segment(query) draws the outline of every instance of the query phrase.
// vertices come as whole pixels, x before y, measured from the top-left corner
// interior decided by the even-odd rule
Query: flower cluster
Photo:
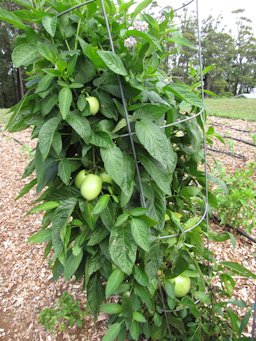
[[[147,32],[148,28],[148,23],[144,21],[135,21],[133,26],[131,26],[128,28],[128,32],[130,30],[137,30],[143,32]],[[127,48],[131,48],[135,46],[137,42],[135,37],[134,36],[130,36],[132,37],[129,37],[124,40],[124,44]]]

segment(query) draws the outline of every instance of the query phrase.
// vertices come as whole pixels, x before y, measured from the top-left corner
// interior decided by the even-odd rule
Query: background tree
[[[242,9],[232,12],[239,15],[236,23],[237,31],[236,35],[227,30],[223,23],[223,17],[219,15],[218,17],[209,16],[202,22],[201,37],[203,61],[204,67],[214,65],[211,71],[205,75],[205,89],[212,91],[219,95],[235,95],[244,92],[249,93],[256,85],[255,71],[256,57],[256,42],[251,25],[251,20],[241,15],[245,12]],[[175,79],[175,78],[190,84],[192,83],[190,68],[191,66],[196,69],[198,64],[198,57],[195,49],[188,45],[181,44],[179,52],[170,56],[170,60],[168,73]],[[177,24],[183,37],[191,41],[195,47],[198,43],[197,34],[197,19],[194,12],[189,12],[186,7],[177,18],[178,20]],[[167,49],[169,50],[173,49],[173,44]]]
[[[244,9],[239,9],[231,13],[238,15],[237,16],[236,27],[237,29],[236,40],[236,50],[235,61],[233,69],[232,78],[232,88],[234,95],[235,93],[239,94],[244,92],[249,93],[256,85],[256,70],[255,72],[256,64],[256,41],[251,24],[253,24],[251,20],[243,16]]]
[[[11,58],[12,47],[13,41],[15,37],[18,33],[18,29],[13,27],[6,23],[0,20],[0,86],[0,107],[8,108],[15,104],[19,100],[21,99],[24,94],[24,88],[23,81],[22,68],[14,68]],[[19,9],[19,6],[14,4],[10,1],[6,1],[0,0],[0,9],[14,11]]]

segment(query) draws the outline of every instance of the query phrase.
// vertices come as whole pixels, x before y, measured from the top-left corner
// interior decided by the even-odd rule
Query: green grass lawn
[[[0,109],[0,124],[5,124],[7,123],[10,116],[10,113],[8,113],[8,109]]]
[[[235,119],[240,119],[247,120],[256,121],[256,99],[234,98],[226,98],[208,99],[208,97],[205,101],[205,105],[208,113],[210,115],[223,117]]]

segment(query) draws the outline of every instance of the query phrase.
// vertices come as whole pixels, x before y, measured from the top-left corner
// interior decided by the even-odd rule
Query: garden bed
[[[101,340],[105,327],[105,316],[101,316],[95,326],[92,318],[86,318],[83,327],[70,330],[65,335],[53,336],[46,332],[38,322],[38,314],[42,308],[53,306],[56,300],[64,291],[68,291],[76,299],[80,300],[82,306],[85,305],[86,300],[81,283],[65,282],[61,279],[56,282],[51,282],[52,275],[48,268],[47,260],[43,260],[44,246],[27,243],[27,238],[40,227],[40,215],[26,215],[33,197],[33,193],[27,194],[23,201],[15,201],[15,197],[27,180],[20,180],[21,176],[30,156],[29,155],[32,146],[29,137],[29,133],[27,131],[13,134],[1,133],[0,138],[1,168],[1,180],[0,187],[1,191],[0,204],[1,213],[0,224],[0,339],[4,341],[11,340],[17,340],[21,341],[28,340]],[[210,243],[210,247],[214,252],[218,260],[227,260],[240,262],[252,271],[256,271],[256,263],[255,259],[256,245],[241,236],[237,236],[237,246],[234,250],[229,240],[222,243]],[[256,148],[235,140],[234,145],[234,152],[242,155],[248,160],[233,158],[235,157],[209,151],[209,158],[210,168],[213,167],[213,157],[221,161],[230,172],[242,167],[245,163],[256,159]],[[229,133],[234,137],[251,140],[251,134],[256,132],[256,123],[239,120],[233,120],[211,117],[210,121],[219,125],[214,127],[218,132],[225,134]],[[249,303],[253,303],[254,299],[255,283],[251,280],[238,277],[234,296]],[[224,146],[218,142],[214,145],[214,149],[231,150],[229,145]],[[224,126],[250,131],[250,133],[241,132],[229,129]],[[213,223],[213,227],[217,232],[222,229]]]

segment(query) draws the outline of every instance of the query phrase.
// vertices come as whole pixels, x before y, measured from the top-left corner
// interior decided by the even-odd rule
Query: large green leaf
[[[67,260],[64,266],[64,279],[67,280],[71,279],[72,275],[75,273],[79,266],[83,258],[83,251],[81,250],[79,254],[75,256],[76,255],[71,254]]]
[[[38,40],[37,45],[38,51],[41,56],[47,60],[53,63],[54,63],[55,58],[54,51],[56,55],[56,52],[58,51],[52,50],[52,46],[50,46],[46,43],[42,43],[39,41]],[[54,73],[54,70],[52,70],[46,69],[47,72],[51,71],[56,75],[56,73]],[[58,75],[58,72],[57,74]]]
[[[111,174],[111,178],[122,188],[123,183],[124,175],[123,173],[127,171],[124,168],[124,159],[123,154],[120,148],[116,146],[115,146],[111,148],[101,148],[101,156],[104,163],[104,165],[105,169],[108,174]]]
[[[138,14],[139,14],[147,7],[152,3],[152,0],[142,0],[144,1],[140,2],[131,14],[131,16],[134,20],[135,18]]]
[[[102,341],[115,341],[118,336],[121,329],[121,323],[115,323],[111,325],[104,336],[103,335]]]
[[[52,230],[50,229],[42,229],[44,230],[40,230],[28,238],[28,242],[33,243],[42,243],[51,241],[52,235]]]
[[[57,25],[57,17],[55,16],[49,17],[51,16],[44,16],[42,20],[42,24],[46,31],[53,37],[55,36],[56,29]]]
[[[97,203],[92,212],[92,214],[98,214],[102,212],[106,207],[107,206],[110,199],[110,195],[108,194],[104,194],[106,195],[101,196]]]
[[[51,210],[58,207],[60,204],[59,202],[53,201],[47,201],[33,208],[28,212],[31,214],[38,213],[44,211]]]
[[[220,263],[220,264],[237,274],[244,277],[256,279],[256,274],[254,273],[253,273],[242,265],[238,263],[225,261],[223,262]]]
[[[171,192],[170,185],[172,181],[172,173],[168,170],[163,167],[158,161],[152,158],[148,155],[145,154],[147,153],[138,153],[139,160],[140,160],[143,166],[150,175],[160,189],[165,193],[171,196]]]
[[[100,99],[100,113],[102,113],[107,118],[116,120],[117,118],[116,108],[113,101],[112,97],[106,92],[101,90],[97,90],[96,93],[96,97]]]
[[[92,45],[87,43],[82,39],[79,37],[78,39],[81,46],[83,52],[92,62],[95,66],[97,68],[103,68],[105,67],[105,63],[103,61],[99,56],[97,52],[98,51],[98,47],[92,46]]]
[[[144,221],[138,218],[133,218],[132,216],[131,223],[131,229],[132,235],[137,245],[141,247],[144,251],[148,252],[150,248],[149,233],[149,229],[147,225],[146,225]]]
[[[54,77],[55,76],[47,74],[43,77],[42,78],[38,84],[38,86],[35,92],[36,93],[42,92],[48,89],[50,86]]]
[[[202,102],[200,98],[195,94],[192,92],[190,88],[186,85],[177,83],[173,83],[173,84],[168,85],[165,89],[174,93],[176,97],[177,97],[182,100],[184,100],[192,105],[197,107],[202,108]]]
[[[161,265],[163,260],[163,256],[162,251],[158,242],[157,242],[153,244],[152,244],[149,251],[146,255],[145,260],[145,271],[149,279],[151,279],[155,278],[159,269]]]
[[[134,158],[130,155],[127,153],[123,153],[123,163],[124,168],[123,172],[123,176],[122,191],[127,195],[128,199],[129,199],[133,192],[134,183],[135,169],[135,165]]]
[[[136,133],[138,138],[140,142],[145,148],[151,156],[160,162],[164,168],[167,168],[169,163],[168,159],[170,151],[169,141],[163,131],[155,124],[149,120],[144,119],[135,123],[135,127]]]
[[[132,270],[136,259],[137,250],[137,246],[134,240],[129,226],[121,226],[119,227],[113,227],[111,233],[109,244],[109,249],[110,255],[114,263],[128,275],[132,274]]]
[[[53,136],[52,146],[58,156],[61,154],[62,150],[62,145],[63,147],[62,141],[62,137],[60,132],[59,131],[55,131],[54,138]]]
[[[80,116],[77,114],[73,112],[71,114],[67,115],[66,120],[69,125],[74,129],[79,136],[83,139],[85,143],[88,143],[90,140],[91,134],[91,130],[89,122],[85,117]]]
[[[40,130],[38,138],[39,148],[41,152],[43,159],[45,160],[49,153],[52,143],[55,132],[56,131],[61,120],[57,117],[53,117],[44,123]]]
[[[68,185],[70,181],[72,170],[72,164],[70,160],[66,159],[63,159],[59,162],[58,166],[58,170],[60,178],[61,178],[65,185]]]
[[[2,8],[0,8],[0,20],[2,20],[12,25],[17,28],[25,30],[28,28],[27,26],[23,24],[19,17],[18,17],[13,13]]]
[[[100,225],[98,225],[93,231],[87,244],[89,246],[93,246],[98,244],[103,240],[109,235],[109,231],[102,226]]]
[[[45,116],[49,114],[53,108],[58,102],[58,97],[59,96],[50,94],[42,100],[41,104],[41,112],[43,116]]]
[[[19,193],[15,199],[17,200],[19,199],[29,192],[37,183],[37,179],[33,179],[21,189]]]
[[[11,1],[17,4],[27,8],[34,9],[33,3],[29,0],[13,0]]]
[[[136,110],[134,111],[133,116],[137,119],[147,119],[151,120],[156,121],[163,117],[167,110],[171,109],[165,105],[151,103],[151,104],[148,103],[143,105]]]
[[[122,306],[120,304],[112,303],[108,303],[106,304],[102,304],[100,308],[100,311],[104,312],[108,314],[120,314],[118,313],[122,312]]]
[[[75,69],[74,80],[76,83],[80,83],[84,84],[89,82],[95,78],[96,74],[96,69],[94,65],[90,60],[86,59],[84,60],[82,60],[78,61],[78,62]]]
[[[103,131],[92,131],[91,140],[90,138],[90,143],[99,147],[106,148],[108,148],[114,146],[114,144],[112,140],[110,135],[107,132]]]
[[[92,312],[93,313],[95,318],[97,317],[100,310],[100,306],[104,298],[103,287],[96,273],[89,282],[87,286],[87,295],[88,303]]]
[[[110,70],[117,74],[125,76],[127,75],[127,71],[120,57],[115,53],[111,51],[107,51],[99,50],[97,52],[100,57],[104,62]]]
[[[61,204],[61,205],[56,208],[55,213],[52,220],[52,242],[56,257],[59,256],[63,249],[63,243],[61,239],[61,231],[68,223],[72,213],[73,212],[77,202],[77,198],[71,198],[64,200]]]
[[[58,99],[59,101],[59,106],[61,114],[64,120],[66,118],[70,111],[70,109],[72,102],[73,97],[71,89],[67,87],[63,87],[59,93]]]
[[[155,183],[151,183],[151,192],[148,193],[148,204],[149,213],[147,214],[152,218],[159,222],[158,223],[157,228],[161,230],[162,229],[163,229],[165,223],[164,219],[166,207],[165,194],[158,187]]]
[[[168,37],[168,42],[172,42],[178,45],[183,46],[190,47],[191,49],[195,49],[195,47],[189,40],[185,38],[180,35],[172,35],[169,39]]]
[[[135,287],[134,291],[136,295],[140,297],[141,301],[146,305],[149,310],[149,311],[153,312],[154,310],[154,305],[153,298],[150,294],[147,288],[144,287],[139,285],[135,285]]]
[[[134,271],[134,277],[137,282],[141,285],[147,287],[149,284],[149,280],[147,275],[144,271],[141,266],[139,267],[140,266],[135,266]]]
[[[124,280],[124,273],[119,269],[115,269],[111,274],[109,278],[108,279],[106,287],[106,292],[105,294],[106,298],[107,298],[116,293],[116,291]]]
[[[27,43],[26,43],[18,45],[16,48],[15,47],[12,53],[12,60],[15,67],[17,68],[21,66],[27,66],[33,63],[38,57],[38,50],[36,45]]]

